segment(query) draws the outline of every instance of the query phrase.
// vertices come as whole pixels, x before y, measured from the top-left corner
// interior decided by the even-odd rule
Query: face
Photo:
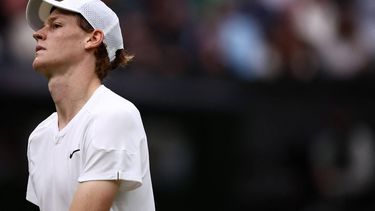
[[[77,20],[78,17],[72,14],[66,14],[57,9],[52,12],[42,28],[36,32],[35,32],[33,36],[37,42],[36,49],[35,58],[33,62],[33,68],[38,71],[48,76],[67,69],[72,66],[79,63],[85,52],[85,43],[89,36],[89,34],[83,31],[79,26]]]

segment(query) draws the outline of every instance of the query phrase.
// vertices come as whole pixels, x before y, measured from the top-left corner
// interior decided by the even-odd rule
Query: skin
[[[37,42],[35,57],[33,64],[33,68],[38,72],[44,75],[48,80],[48,87],[55,105],[58,116],[58,125],[60,130],[66,126],[69,122],[78,112],[88,100],[101,83],[95,72],[95,65],[96,59],[94,55],[94,50],[103,42],[104,36],[103,32],[99,30],[95,30],[90,33],[85,32],[79,27],[75,16],[64,14],[58,9],[52,12],[42,28],[35,32],[33,36]],[[70,211],[108,211],[110,208],[118,190],[120,184],[116,181],[89,181],[87,182],[79,183],[70,207]]]

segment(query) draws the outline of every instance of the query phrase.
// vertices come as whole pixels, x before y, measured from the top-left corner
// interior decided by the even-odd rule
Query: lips
[[[45,48],[39,45],[37,45],[35,49],[36,53],[37,52],[41,50],[47,50]]]

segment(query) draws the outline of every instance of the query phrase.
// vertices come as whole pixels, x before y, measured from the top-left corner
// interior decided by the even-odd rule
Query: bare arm
[[[89,181],[87,182],[79,183],[78,187],[75,193],[70,209],[70,211],[88,211],[86,210],[95,211],[108,211],[111,207],[114,200],[117,192],[119,188],[119,181]]]

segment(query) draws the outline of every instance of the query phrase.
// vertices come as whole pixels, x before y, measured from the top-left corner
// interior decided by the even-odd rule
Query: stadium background
[[[374,88],[375,38],[375,1],[370,0],[135,0],[106,0],[118,14],[122,22],[126,48],[137,57],[128,68],[114,71],[105,82],[107,86],[135,103],[141,111],[149,140],[151,164],[157,210],[209,210],[264,211],[283,210],[314,211],[366,211],[375,209],[374,175],[375,165],[375,99],[372,92]],[[24,17],[26,0],[0,0],[0,133],[0,194],[1,210],[36,210],[25,198],[27,175],[26,147],[28,135],[36,125],[55,110],[47,89],[46,80],[31,69],[35,45]]]

